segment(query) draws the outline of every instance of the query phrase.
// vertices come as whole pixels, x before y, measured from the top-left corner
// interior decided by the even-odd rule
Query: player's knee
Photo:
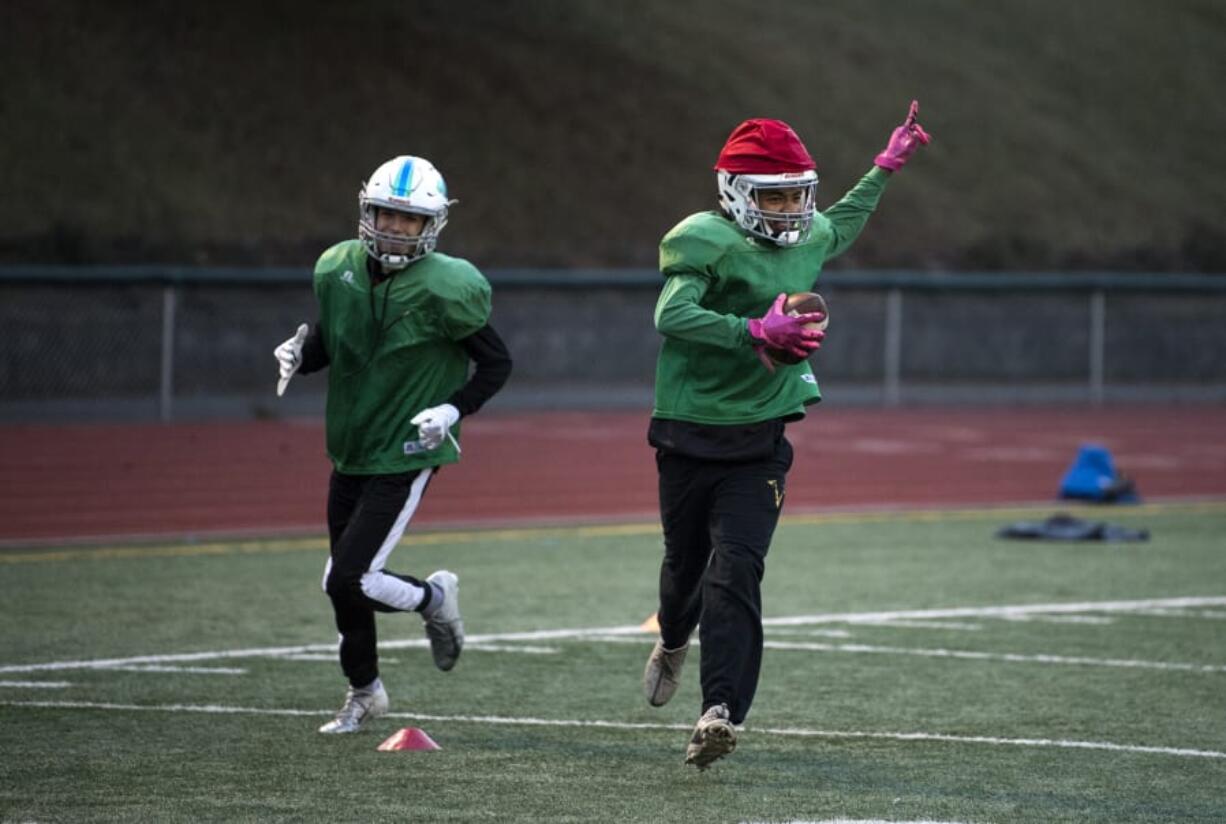
[[[746,577],[752,577],[760,581],[764,572],[764,553],[758,551],[754,548],[743,544],[724,544],[717,549],[712,566],[718,568],[721,575],[733,579],[742,579]]]
[[[350,570],[334,567],[326,579],[324,589],[327,594],[334,602],[343,603],[355,601],[362,598],[362,584],[363,570]]]

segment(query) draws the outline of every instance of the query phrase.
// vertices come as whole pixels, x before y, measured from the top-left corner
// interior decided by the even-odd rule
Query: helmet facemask
[[[434,251],[441,231],[447,224],[449,207],[457,201],[447,199],[446,185],[441,175],[429,161],[411,156],[399,156],[377,168],[359,192],[359,236],[369,256],[379,261],[388,270],[400,269]],[[395,232],[379,231],[377,221],[380,209],[424,216],[426,219],[418,236],[409,236]]]
[[[368,255],[376,259],[388,269],[400,269],[432,252],[436,247],[439,234],[447,222],[446,208],[434,213],[374,201],[360,196],[359,237],[363,242]],[[378,231],[377,217],[379,209],[424,215],[426,219],[418,236],[409,236],[394,232]]]
[[[736,174],[722,170],[716,170],[720,207],[731,216],[740,227],[750,234],[781,246],[794,246],[809,239],[816,210],[815,194],[818,177],[814,170],[773,174]],[[768,211],[760,207],[760,195],[765,191],[797,188],[803,189],[803,205],[799,211]]]

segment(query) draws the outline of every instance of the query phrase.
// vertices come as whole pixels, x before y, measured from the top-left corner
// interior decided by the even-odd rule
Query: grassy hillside
[[[325,245],[354,233],[358,184],[382,160],[407,151],[432,158],[460,200],[443,246],[483,265],[654,265],[658,237],[680,218],[713,202],[712,162],[729,130],[747,116],[781,117],[794,125],[819,163],[821,204],[829,205],[854,183],[916,96],[935,142],[892,183],[878,216],[840,265],[885,267],[1226,269],[1226,170],[1220,146],[1226,130],[1226,6],[1213,0],[1001,0],[829,0],[804,4],[774,0],[609,0],[289,2],[126,2],[12,0],[0,38],[0,111],[6,115],[0,150],[6,193],[0,204],[0,262],[54,261],[308,264]]]

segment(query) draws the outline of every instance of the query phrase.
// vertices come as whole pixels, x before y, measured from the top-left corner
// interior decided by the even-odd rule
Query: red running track
[[[1122,471],[1135,479],[1143,500],[1203,497],[1226,498],[1226,405],[1116,407],[917,408],[913,409],[820,408],[787,432],[797,451],[785,511],[997,505],[1054,501],[1059,482],[1081,443],[1094,442],[1108,446]],[[0,544],[13,545],[127,538],[323,532],[328,463],[323,451],[322,421],[296,420],[276,422],[221,422],[188,424],[0,425]],[[439,473],[414,524],[438,526],[656,519],[654,456],[645,441],[647,414],[563,412],[478,415],[464,424],[464,461]]]

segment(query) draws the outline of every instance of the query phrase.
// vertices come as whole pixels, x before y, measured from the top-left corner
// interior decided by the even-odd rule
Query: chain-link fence
[[[828,340],[813,361],[827,399],[856,403],[1000,401],[1226,400],[1226,277],[1179,275],[944,275],[831,272],[818,283],[832,310]],[[321,414],[325,380],[314,375],[298,378],[284,399],[276,399],[273,348],[316,313],[308,270],[210,270],[32,267],[0,270],[0,419],[14,421]],[[489,271],[495,291],[493,323],[507,341],[516,363],[511,385],[493,402],[504,407],[649,407],[658,339],[651,320],[660,282],[659,273],[639,270],[529,272]]]

